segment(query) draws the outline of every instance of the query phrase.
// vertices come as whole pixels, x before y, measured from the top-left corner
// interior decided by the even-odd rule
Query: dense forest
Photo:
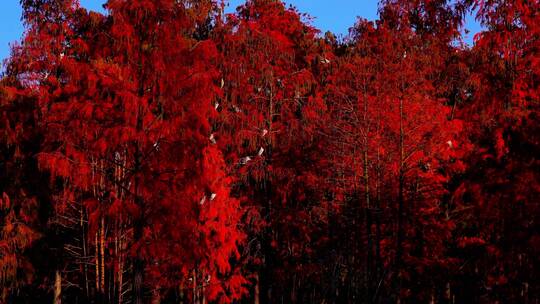
[[[209,0],[108,0],[103,14],[81,8],[76,0],[21,0],[25,34],[12,48],[0,81],[0,303],[195,303],[326,303],[540,303],[540,246],[540,2],[536,0],[381,0],[378,21],[357,20],[345,38],[316,30],[307,16],[277,0],[249,0],[232,14],[223,13],[226,3]],[[483,27],[472,47],[462,42],[466,15],[474,14]]]

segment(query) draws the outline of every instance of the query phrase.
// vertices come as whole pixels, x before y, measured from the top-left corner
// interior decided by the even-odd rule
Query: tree
[[[477,18],[483,23],[485,30],[477,36],[475,46],[465,59],[471,65],[471,74],[468,80],[471,98],[459,110],[459,114],[466,118],[469,136],[475,147],[474,152],[467,156],[470,167],[454,194],[455,200],[460,208],[470,211],[461,213],[460,237],[457,241],[458,253],[467,259],[467,268],[456,278],[463,292],[457,297],[472,298],[479,302],[509,301],[514,302],[530,302],[537,298],[539,288],[532,283],[530,274],[538,272],[538,263],[530,258],[536,255],[538,201],[538,169],[535,161],[538,149],[538,79],[539,72],[537,56],[539,48],[538,3],[533,1],[474,1],[478,12]]]
[[[310,260],[314,249],[309,245],[317,241],[317,231],[325,225],[321,205],[321,192],[316,188],[322,177],[316,175],[323,154],[321,128],[324,124],[324,103],[319,92],[319,86],[314,71],[328,64],[333,55],[322,53],[324,42],[315,40],[315,30],[301,21],[300,16],[295,9],[286,9],[281,1],[267,0],[249,1],[237,10],[237,14],[227,16],[227,20],[216,31],[215,38],[220,49],[223,95],[214,107],[222,114],[216,122],[215,136],[226,157],[231,171],[237,174],[236,192],[249,206],[245,224],[251,240],[245,254],[252,259],[250,264],[256,267],[253,281],[256,286],[253,292],[256,303],[273,303],[280,296],[288,302],[309,301],[310,291],[300,289],[308,275],[285,275],[292,268],[302,272],[317,266]],[[275,279],[284,276],[281,283]]]
[[[0,158],[0,191],[3,195],[0,199],[0,285],[0,300],[6,303],[23,299],[18,295],[24,290],[36,292],[37,297],[37,290],[29,288],[39,270],[40,265],[34,265],[33,250],[43,231],[41,224],[40,214],[43,210],[41,202],[47,200],[46,181],[43,176],[35,173],[37,165],[33,157],[40,139],[40,134],[37,128],[34,113],[36,102],[34,98],[27,97],[27,92],[13,76],[13,67],[8,61],[7,70],[0,83]]]
[[[412,296],[427,299],[429,290],[442,288],[432,285],[431,277],[422,277],[424,273],[434,274],[449,266],[445,254],[445,240],[451,236],[453,222],[445,217],[443,203],[447,183],[451,175],[463,165],[454,161],[458,153],[461,122],[452,119],[446,100],[439,98],[432,79],[436,60],[421,43],[422,37],[397,18],[393,6],[383,8],[383,20],[376,25],[361,20],[352,31],[352,41],[333,77],[327,98],[333,100],[334,144],[337,186],[343,189],[345,203],[351,204],[352,217],[353,256],[349,257],[351,268],[349,282],[353,297],[366,298],[366,302],[374,301],[380,294],[382,287],[398,293],[397,298]],[[420,290],[413,290],[413,281],[425,283]],[[393,287],[381,285],[388,282],[395,282]]]
[[[25,15],[30,29],[25,41],[30,59],[43,58],[42,62],[25,72],[32,78],[27,85],[36,85],[39,95],[41,125],[46,131],[39,156],[40,166],[51,174],[53,183],[58,186],[55,209],[63,210],[80,206],[81,223],[89,221],[82,247],[92,244],[95,248],[95,298],[120,303],[127,291],[125,281],[131,281],[132,302],[143,303],[145,289],[153,285],[152,292],[157,301],[163,292],[193,283],[191,299],[202,302],[205,296],[226,301],[238,296],[242,281],[238,276],[229,277],[229,258],[234,258],[237,246],[243,239],[237,225],[240,209],[238,200],[229,197],[228,177],[222,169],[221,153],[208,139],[210,132],[209,121],[217,115],[212,103],[216,90],[212,63],[215,59],[215,48],[211,41],[198,38],[198,25],[207,19],[214,8],[210,2],[146,1],[109,1],[106,6],[110,14],[106,17],[85,11],[69,1],[25,2]],[[88,287],[88,277],[74,284]],[[129,268],[133,278],[127,280],[122,276]],[[57,18],[47,22],[50,14]],[[171,251],[182,253],[171,257]]]

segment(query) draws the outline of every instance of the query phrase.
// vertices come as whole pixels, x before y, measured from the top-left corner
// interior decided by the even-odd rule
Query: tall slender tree
[[[303,271],[313,266],[309,261],[312,251],[309,244],[316,241],[313,234],[324,222],[319,211],[322,192],[315,188],[320,179],[316,174],[322,155],[322,140],[319,128],[324,125],[324,103],[319,93],[319,83],[314,74],[315,69],[329,63],[322,51],[324,41],[315,40],[315,29],[301,21],[301,17],[295,9],[285,9],[283,2],[272,0],[251,0],[237,10],[237,14],[228,15],[223,27],[215,34],[222,54],[222,75],[223,96],[214,106],[223,114],[217,124],[215,135],[219,144],[225,152],[231,168],[237,175],[238,182],[236,188],[249,206],[247,228],[253,240],[247,252],[256,266],[255,284],[256,302],[271,303],[281,300],[294,303],[310,293],[302,294],[303,278],[301,274],[287,275],[282,284],[275,279],[286,274],[286,268],[292,268]]]

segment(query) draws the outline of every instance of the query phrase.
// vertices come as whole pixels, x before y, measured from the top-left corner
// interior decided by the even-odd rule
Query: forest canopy
[[[104,14],[83,9],[76,0],[21,0],[25,34],[12,50],[0,79],[0,303],[256,303],[535,303],[539,302],[540,207],[540,2],[536,0],[380,0],[378,21],[357,20],[343,39],[314,28],[304,14],[278,0],[249,0],[233,13],[224,13],[225,3],[212,0],[107,0]],[[483,27],[471,47],[462,41],[466,15],[473,14]]]

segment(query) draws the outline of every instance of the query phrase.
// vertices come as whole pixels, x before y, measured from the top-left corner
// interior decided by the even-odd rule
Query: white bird
[[[268,132],[268,130],[267,129],[263,129],[261,133],[261,136],[264,137]]]
[[[64,52],[61,52],[60,55],[60,59],[61,59],[65,56]]]
[[[447,142],[448,146],[451,148],[453,148],[453,144],[451,140],[450,140],[448,141]]]
[[[241,158],[239,163],[242,165],[244,165],[248,163],[248,162],[252,160],[250,156],[246,156],[246,157]]]
[[[264,152],[264,148],[262,147],[261,146],[258,152],[258,156],[261,156]]]
[[[214,136],[214,133],[212,133],[209,138],[209,139],[212,144],[216,144],[216,140]]]
[[[216,195],[216,193],[212,193],[210,197],[210,199],[211,201],[215,199]]]
[[[205,194],[199,203],[201,205],[203,205],[205,203],[206,199],[206,195]]]
[[[209,283],[211,279],[211,275],[208,275],[206,279],[206,283]]]
[[[329,62],[331,61],[326,58],[323,58],[321,61],[321,63],[327,64],[331,63]]]
[[[221,78],[220,88],[223,88],[224,86],[224,80],[225,79]]]
[[[217,102],[216,102],[214,106],[215,109],[217,110],[220,104]]]

